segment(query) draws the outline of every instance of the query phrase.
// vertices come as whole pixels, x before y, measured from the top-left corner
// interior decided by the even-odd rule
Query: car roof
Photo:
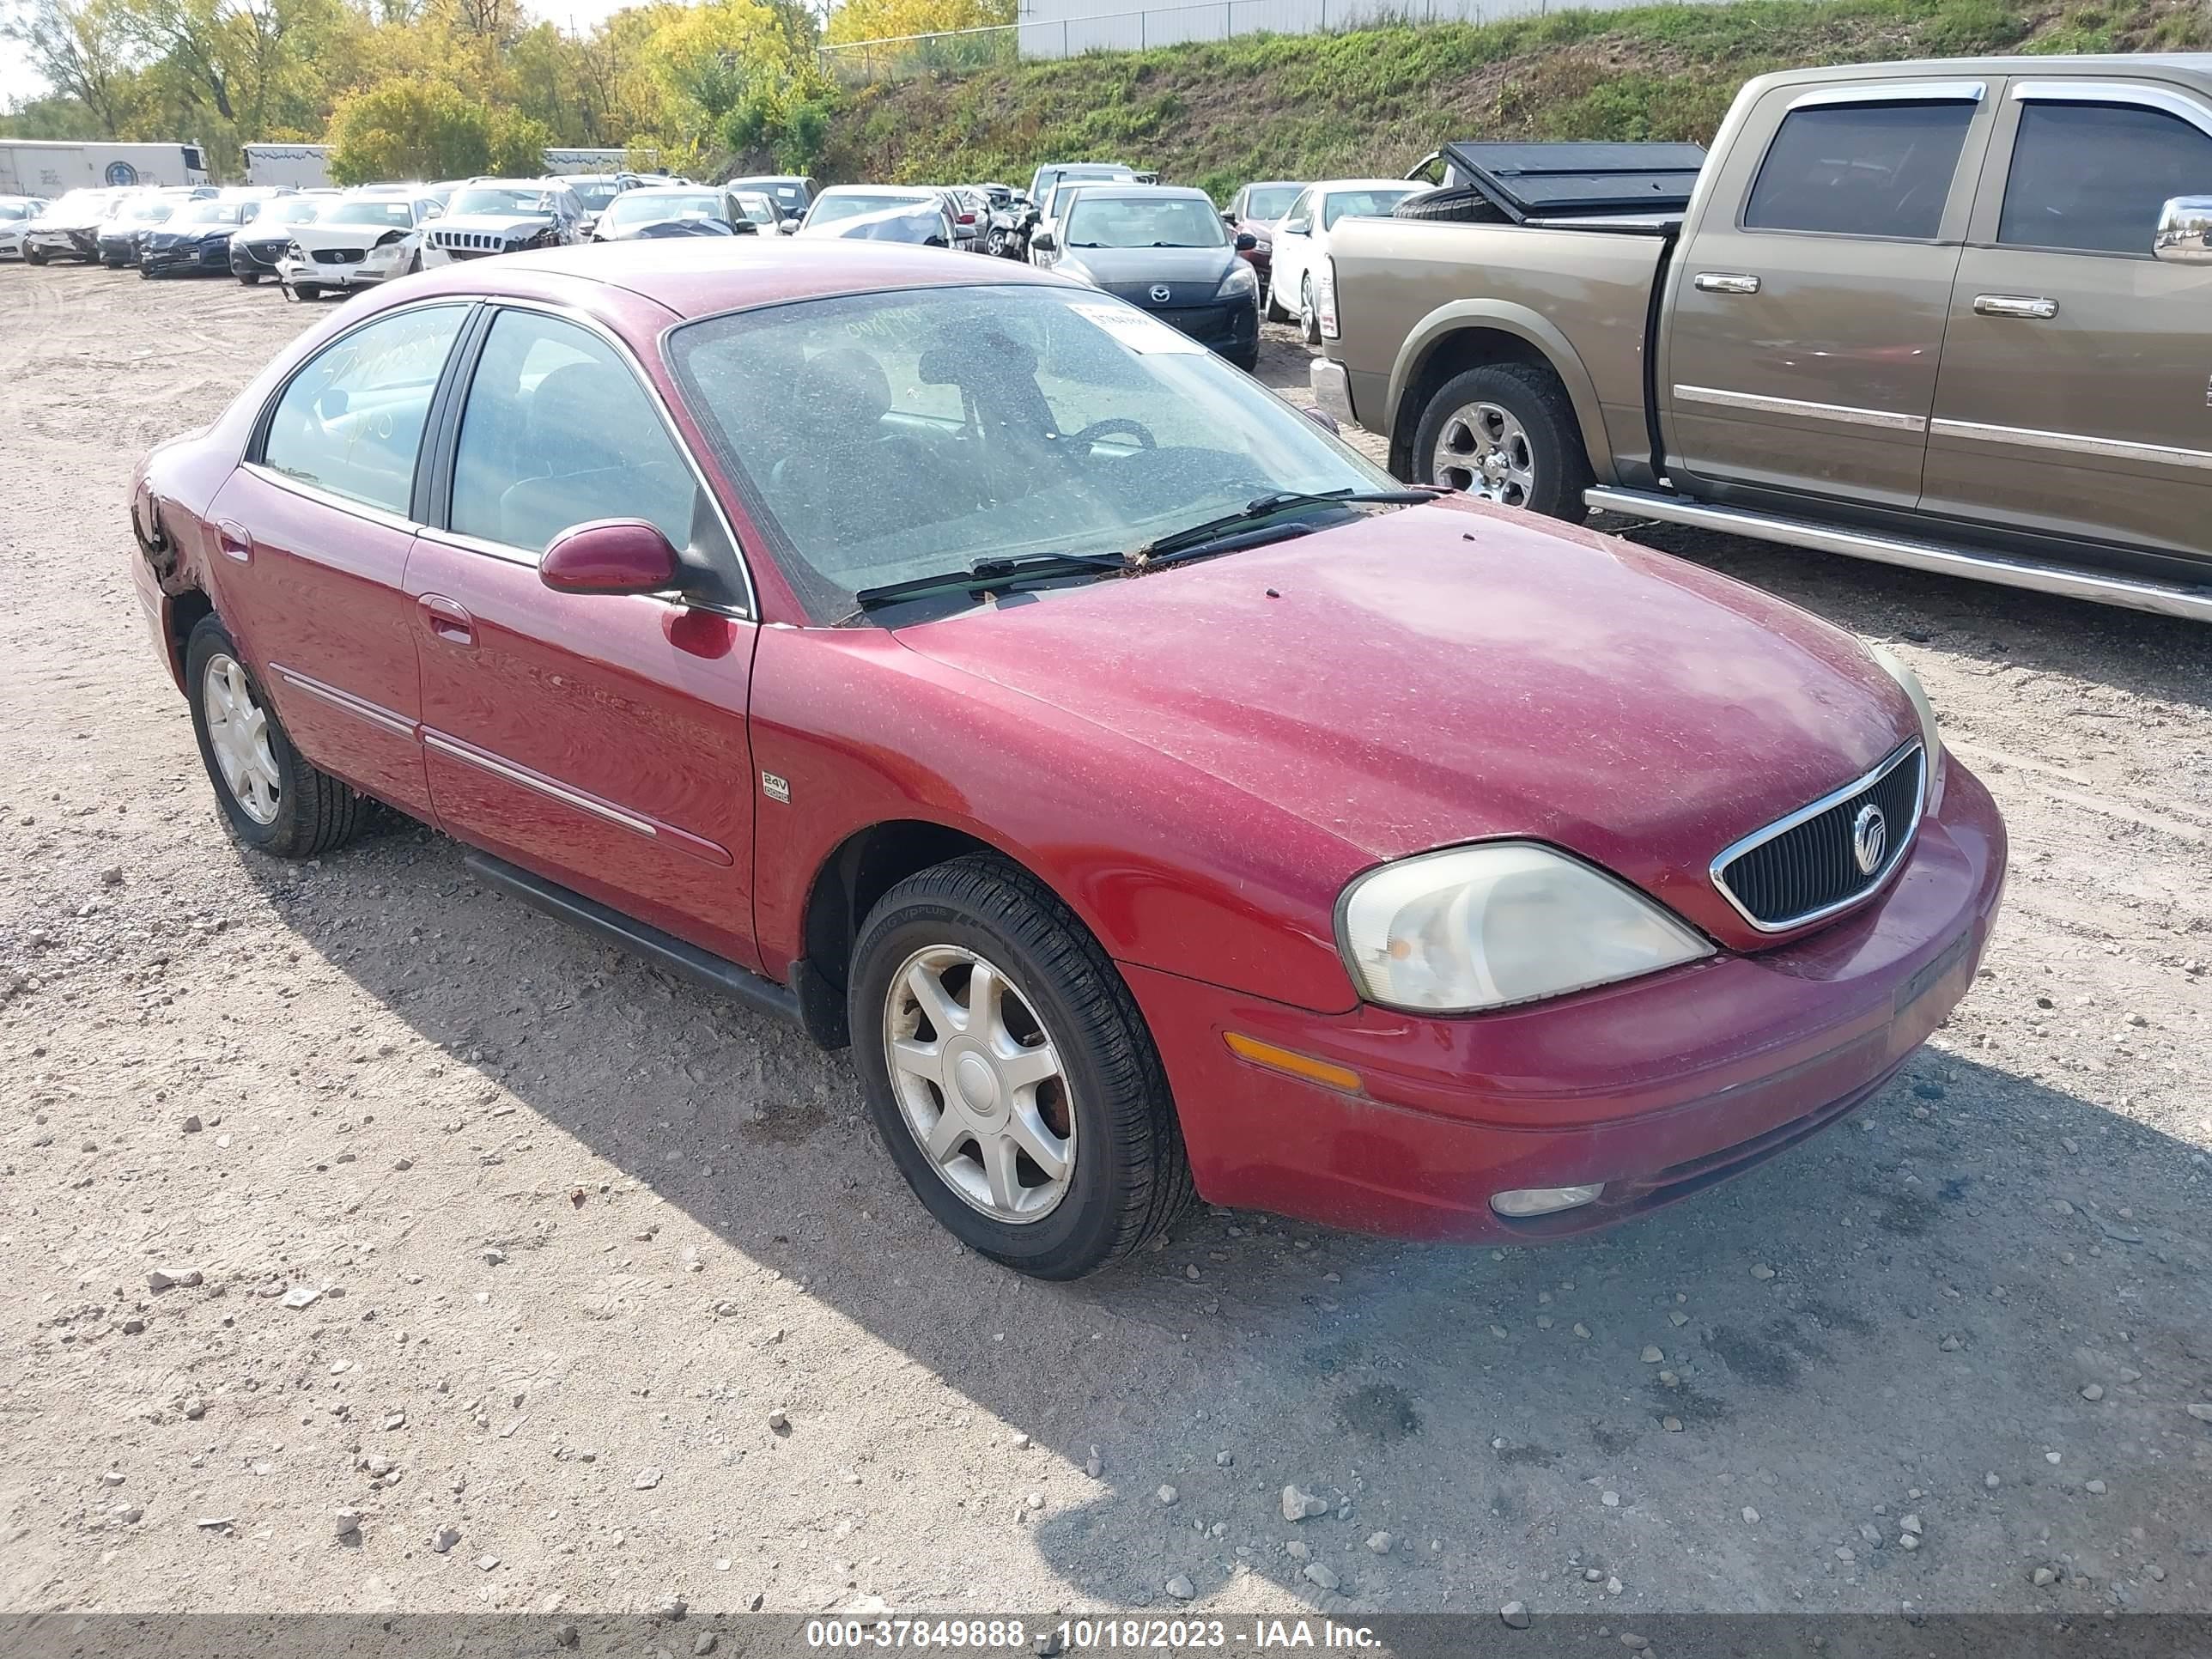
[[[931,287],[1071,284],[1039,269],[984,256],[951,256],[943,249],[885,242],[776,238],[760,240],[617,242],[522,252],[445,267],[409,283],[413,293],[498,294],[512,277],[532,282],[523,295],[566,289],[580,301],[593,289],[618,289],[653,302],[681,319],[805,299]]]
[[[862,194],[880,196],[902,200],[924,201],[941,194],[942,186],[852,184],[830,186],[818,193],[819,197]]]
[[[1206,191],[1196,187],[1153,185],[1127,181],[1109,180],[1074,185],[1068,187],[1071,198],[1079,194],[1085,199],[1128,199],[1150,201],[1165,199],[1205,201],[1211,206],[1212,199]]]
[[[1398,178],[1351,178],[1316,181],[1308,187],[1323,193],[1389,188],[1419,191],[1429,188],[1420,181]]]

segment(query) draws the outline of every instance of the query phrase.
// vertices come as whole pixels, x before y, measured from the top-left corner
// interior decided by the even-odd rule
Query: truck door
[[[1671,471],[1704,483],[1843,496],[1910,509],[1917,501],[1947,309],[1994,102],[1986,80],[1850,80],[1823,88],[1780,87],[1762,99],[1717,152],[1715,177],[1703,182],[1669,280],[1657,390]]]
[[[2212,255],[2201,231],[2154,252],[2169,199],[2201,198],[2179,217],[2211,218],[2212,106],[2176,87],[2071,77],[2014,81],[2002,108],[1952,296],[1923,488],[1923,508],[2060,536],[2205,556],[2212,477]]]

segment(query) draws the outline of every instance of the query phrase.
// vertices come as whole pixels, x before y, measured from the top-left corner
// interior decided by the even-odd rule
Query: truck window
[[[1812,232],[1853,236],[1928,240],[1936,236],[1976,105],[1968,101],[1887,102],[1813,106],[1789,112],[1762,163],[1743,214],[1743,228]]]
[[[1999,243],[2042,248],[2149,256],[2162,204],[2173,196],[2212,194],[2212,137],[2179,117],[2145,107],[2106,104],[2035,103],[2023,104],[1999,222]]]

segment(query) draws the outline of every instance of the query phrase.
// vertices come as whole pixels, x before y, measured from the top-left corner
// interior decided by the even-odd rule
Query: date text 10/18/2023
[[[1112,1615],[1032,1622],[1013,1618],[836,1618],[809,1620],[804,1633],[809,1648],[819,1650],[914,1650],[987,1654],[1027,1651],[1041,1655],[1224,1650],[1376,1650],[1382,1639],[1371,1628],[1320,1618],[1166,1619]]]

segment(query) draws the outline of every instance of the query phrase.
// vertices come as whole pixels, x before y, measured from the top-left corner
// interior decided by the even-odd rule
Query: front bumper
[[[372,250],[367,256],[354,261],[325,261],[312,258],[281,258],[275,269],[278,280],[288,287],[304,283],[328,289],[371,287],[405,272],[407,256],[405,250]]]
[[[1184,307],[1145,307],[1150,314],[1213,350],[1225,352],[1255,347],[1258,337],[1258,307],[1255,295],[1248,295],[1236,300]]]
[[[25,245],[48,258],[67,258],[94,261],[97,259],[96,237],[92,231],[33,230],[25,233]]]
[[[1997,909],[2006,871],[2006,830],[1986,789],[1952,757],[1938,806],[1924,822],[1903,870],[1872,903],[1807,939],[1753,956],[1724,955],[1641,980],[1490,1016],[1430,1018],[1364,1006],[1342,1016],[1319,1015],[1140,967],[1122,967],[1165,1062],[1200,1191],[1209,1200],[1372,1232],[1419,1238],[1533,1242],[1583,1232],[1630,1218],[1745,1170],[1836,1121],[1875,1094],[1948,1016],[1970,987]],[[1341,1092],[1238,1059],[1224,1043],[1231,1030],[1351,1070],[1362,1080],[1358,1093]],[[1493,1193],[1603,1182],[1597,1202],[1535,1219],[1505,1220],[1489,1208]]]
[[[112,265],[123,266],[137,262],[139,250],[136,237],[130,235],[103,235],[98,240],[97,249],[101,263]]]
[[[139,263],[143,270],[149,274],[167,274],[192,272],[227,272],[231,270],[228,239],[223,240],[187,244],[160,250],[149,246],[140,252]]]
[[[1313,359],[1310,369],[1310,385],[1316,405],[1341,424],[1358,424],[1349,392],[1348,376],[1344,366],[1324,356]]]
[[[283,253],[284,243],[268,242],[249,243],[234,238],[229,246],[228,264],[233,275],[274,275]]]

